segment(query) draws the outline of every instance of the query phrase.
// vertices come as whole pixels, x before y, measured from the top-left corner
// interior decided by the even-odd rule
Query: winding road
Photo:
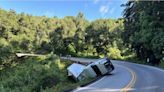
[[[112,71],[111,75],[108,75],[104,76],[100,79],[93,83],[89,85],[84,87],[80,87],[72,91],[75,92],[164,92],[164,70],[154,67],[151,66],[138,64],[126,62],[124,61],[111,60],[114,66],[115,66],[115,70],[113,71]],[[96,59],[75,58],[74,57],[68,59],[71,59],[69,60],[84,62],[94,62]],[[67,58],[63,57],[61,58],[65,58],[65,59]]]

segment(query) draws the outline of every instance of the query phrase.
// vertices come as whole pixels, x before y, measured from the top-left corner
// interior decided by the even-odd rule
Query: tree
[[[135,1],[128,1],[125,5],[126,8],[125,8],[124,12],[125,24],[124,41],[129,43],[136,52],[138,57],[142,59],[151,58],[151,63],[155,64],[159,62],[160,59],[162,59],[163,55],[162,53],[164,45],[164,41],[162,41],[164,38],[164,30],[163,32],[164,27],[163,22],[164,24],[163,11],[164,5],[163,7],[164,2],[156,1],[145,2]],[[127,39],[128,38],[130,39]]]
[[[81,52],[84,50],[85,40],[85,32],[87,24],[87,23],[86,19],[85,19],[83,14],[82,14],[80,11],[75,19],[76,29],[76,30],[73,40],[75,47],[76,53]]]

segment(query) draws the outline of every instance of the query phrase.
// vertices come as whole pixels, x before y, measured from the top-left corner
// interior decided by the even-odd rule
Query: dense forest
[[[41,91],[52,92],[52,90],[56,92],[61,92],[62,89],[70,88],[73,86],[79,85],[67,79],[67,74],[66,69],[69,63],[64,62],[57,57],[61,55],[63,56],[68,55],[83,57],[91,56],[96,57],[107,55],[114,59],[120,59],[127,58],[131,56],[131,51],[123,45],[123,41],[121,37],[124,27],[123,23],[124,19],[99,19],[91,22],[87,21],[82,13],[78,13],[77,16],[67,16],[61,19],[56,17],[52,18],[49,18],[45,16],[34,16],[22,13],[20,15],[13,10],[5,11],[7,10],[0,9],[0,70],[0,92],[8,92],[12,91],[13,92],[39,92]],[[15,54],[20,52],[21,53],[33,53],[46,55],[42,57],[24,57],[18,58]]]
[[[88,21],[83,14],[84,13],[79,12],[76,16],[67,16],[63,18],[56,18],[58,17],[49,18],[45,16],[35,16],[23,13],[18,14],[13,10],[7,11],[3,9],[0,9],[0,66],[1,80],[6,80],[0,83],[0,90],[5,92],[11,89],[17,92],[21,90],[12,85],[17,85],[22,86],[23,89],[20,91],[40,91],[40,87],[44,87],[40,81],[46,77],[51,78],[58,75],[51,74],[54,68],[59,74],[60,66],[63,64],[53,63],[51,61],[54,54],[57,59],[57,56],[66,55],[70,55],[80,57],[102,57],[107,56],[113,59],[127,60],[130,59],[138,59],[144,62],[146,61],[151,63],[153,65],[158,64],[163,61],[164,55],[164,2],[158,1],[143,2],[133,1],[129,1],[121,6],[125,8],[123,12],[123,18],[115,19],[98,19],[94,21]],[[48,54],[47,58],[30,58],[24,57],[28,60],[24,60],[23,58],[18,58],[15,54],[19,52],[26,53]],[[25,76],[31,76],[32,70],[36,74],[39,74],[28,78],[34,81],[28,81]],[[16,83],[13,81],[17,81],[18,75],[22,82]],[[10,80],[8,79],[1,79],[7,76],[11,76]],[[30,85],[28,86],[24,84],[33,83],[33,87]],[[35,60],[43,62],[36,62],[38,63],[31,62]],[[57,69],[52,66],[54,64],[58,67]],[[35,78],[41,76],[44,78],[37,79]],[[61,78],[58,78],[58,82],[60,83]],[[24,70],[28,72],[24,75]],[[35,68],[34,65],[38,67],[38,69]],[[10,74],[11,70],[14,73]],[[42,76],[44,71],[45,76]],[[65,75],[60,74],[60,77]],[[8,84],[12,81],[11,85]],[[28,82],[23,82],[25,80]],[[34,82],[39,83],[35,84]],[[31,70],[27,70],[30,68]],[[56,85],[52,83],[50,84]],[[52,85],[49,86],[52,87]]]
[[[139,58],[144,60],[148,59],[152,64],[156,64],[160,63],[160,60],[164,59],[164,6],[164,2],[160,1],[142,2],[129,1],[127,4],[123,5],[126,7],[124,11],[124,20],[125,18],[124,25],[125,31],[123,35],[124,43],[125,41],[128,46],[130,44],[132,49],[134,49],[136,54]]]
[[[69,55],[69,54],[73,56],[98,56],[106,54],[112,58],[115,59],[122,59],[123,53],[125,57],[125,52],[129,50],[123,45],[123,41],[121,37],[122,34],[124,30],[123,23],[124,19],[113,20],[115,19],[100,19],[90,22],[85,19],[83,14],[79,13],[76,17],[71,16],[67,16],[62,19],[56,18],[48,18],[44,16],[41,17],[28,15],[23,13],[19,14],[16,14],[16,12],[12,10],[8,11],[1,9],[0,12],[1,13],[0,18],[0,27],[1,31],[0,44],[1,48],[0,49],[1,54],[0,59],[1,69],[5,67],[11,66],[18,62],[14,61],[15,58],[16,60],[15,53],[19,52],[24,53],[31,53],[46,54],[52,52],[55,54],[60,55]]]

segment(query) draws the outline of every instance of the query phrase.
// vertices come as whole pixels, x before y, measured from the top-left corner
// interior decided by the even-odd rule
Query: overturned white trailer
[[[71,77],[76,80],[82,80],[89,77],[94,77],[99,76],[110,73],[113,69],[114,71],[114,67],[110,60],[108,58],[104,58],[102,59],[101,59],[92,63],[91,63],[86,66],[85,66],[81,64],[74,63],[67,68],[68,72],[68,76]]]
[[[82,80],[86,77],[84,71],[86,67],[86,66],[80,64],[74,63],[67,68],[68,72],[68,76],[71,77],[76,80]]]

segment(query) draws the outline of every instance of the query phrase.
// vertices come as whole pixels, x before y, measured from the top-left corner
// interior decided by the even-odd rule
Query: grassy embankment
[[[57,56],[51,55],[46,55],[48,56],[36,57],[30,57],[32,58],[26,57],[22,58],[19,65],[16,66],[16,67],[5,70],[0,71],[0,81],[1,79],[0,86],[0,92],[61,92],[66,90],[75,88],[80,85],[84,84],[94,79],[88,79],[80,82],[76,82],[72,81],[67,78],[67,72],[66,68],[71,64],[71,62],[60,60]]]

